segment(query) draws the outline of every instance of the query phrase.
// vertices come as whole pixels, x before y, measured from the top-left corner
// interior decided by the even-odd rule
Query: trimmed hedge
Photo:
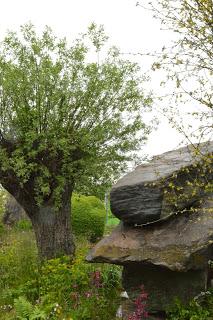
[[[103,236],[105,224],[105,218],[106,216],[104,204],[101,200],[94,196],[88,196],[78,195],[74,194],[72,198],[72,211],[71,218],[73,231],[76,236],[82,235],[87,237],[91,241],[95,241]]]

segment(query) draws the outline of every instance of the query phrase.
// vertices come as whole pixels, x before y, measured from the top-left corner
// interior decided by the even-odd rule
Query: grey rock
[[[12,195],[8,194],[5,206],[5,212],[2,219],[3,223],[7,225],[13,225],[20,220],[24,219],[28,219],[28,218],[25,211],[22,207],[16,200]]]
[[[188,302],[211,286],[213,275],[208,262],[213,259],[213,194],[207,198],[203,199],[202,205],[194,212],[189,211],[177,215],[166,221],[156,224],[137,227],[126,225],[122,222],[114,230],[111,235],[105,238],[101,241],[92,249],[86,259],[91,262],[105,262],[113,264],[123,265],[123,273],[122,277],[123,287],[127,292],[129,299],[122,302],[123,319],[128,319],[128,315],[135,311],[135,300],[138,296],[140,292],[140,286],[143,285],[145,290],[148,294],[147,307],[147,311],[158,314],[166,310],[173,305],[176,298],[184,303]]]
[[[200,181],[200,186],[205,181],[205,177],[201,176],[204,170],[206,156],[213,154],[213,141],[198,145],[199,153],[196,154],[196,148],[189,146],[165,153],[155,157],[148,163],[143,164],[139,166],[132,172],[126,175],[117,182],[113,187],[110,195],[111,209],[114,215],[126,223],[133,224],[144,224],[157,221],[161,219],[165,219],[169,216],[177,212],[196,204],[197,201],[204,196],[204,188],[201,186],[196,188],[196,193],[193,192],[194,188],[191,184],[199,177]],[[175,185],[175,193],[169,187],[171,182]],[[213,179],[213,174],[208,172],[208,179]],[[203,162],[203,157],[205,158]]]
[[[149,295],[146,301],[146,310],[149,312],[158,312],[167,310],[174,305],[176,298],[184,304],[189,302],[202,291],[206,291],[206,274],[205,270],[190,270],[186,272],[179,272],[167,270],[166,268],[153,266],[153,267],[137,264],[131,264],[124,267],[123,274],[123,286],[129,296],[129,301],[124,301],[123,304],[125,312],[127,315],[132,313],[135,309],[134,300],[140,295],[140,286],[144,285],[144,291]]]
[[[213,194],[211,188],[206,188],[213,181],[212,168],[213,141],[199,146],[200,154],[194,154],[194,149],[188,146],[162,155],[153,159],[150,163],[139,166],[136,170],[122,178],[113,188],[111,194],[111,209],[116,216],[123,220],[112,233],[97,244],[89,253],[87,260],[91,262],[104,262],[123,265],[123,272],[122,279],[124,288],[127,292],[129,299],[122,302],[121,308],[123,319],[128,319],[130,314],[135,311],[136,306],[135,301],[140,293],[140,286],[143,285],[145,290],[148,294],[146,309],[151,315],[150,319],[157,319],[160,314],[164,318],[165,310],[173,305],[176,298],[186,303],[210,287],[213,280],[213,274],[208,262],[213,259]]]
[[[105,262],[123,265],[127,265],[133,263],[138,263],[146,265],[164,267],[172,271],[176,271],[185,272],[189,270],[202,270],[207,268],[209,260],[213,259],[213,195],[204,201],[200,208],[195,212],[186,212],[173,217],[169,220],[160,224],[156,224],[140,227],[136,227],[125,225],[121,222],[119,226],[107,237],[103,239],[92,249],[87,258],[88,261],[95,262]]]

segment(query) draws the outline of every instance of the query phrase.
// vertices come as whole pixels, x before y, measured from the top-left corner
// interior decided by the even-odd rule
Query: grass
[[[86,239],[76,239],[77,247],[76,259],[71,262],[68,257],[62,257],[62,259],[54,259],[47,262],[41,266],[37,259],[37,253],[34,236],[31,230],[20,231],[16,229],[6,229],[0,237],[0,303],[0,319],[4,320],[8,319],[31,319],[37,312],[41,317],[32,319],[42,319],[42,313],[46,319],[66,319],[81,320],[98,319],[103,320],[114,319],[119,302],[119,295],[121,288],[121,267],[103,264],[90,264],[85,261],[85,256],[91,246]],[[29,311],[32,315],[28,315]]]
[[[16,225],[13,229],[4,227],[0,235],[0,320],[12,320],[16,319],[25,320],[41,319],[60,320],[115,320],[115,313],[120,303],[121,279],[121,268],[117,266],[105,264],[90,264],[85,261],[85,257],[92,245],[83,237],[76,239],[77,249],[75,261],[70,261],[69,257],[65,257],[48,261],[42,265],[38,262],[34,235],[32,230],[21,224],[20,227]],[[191,302],[187,307],[177,303],[168,315],[168,319],[173,320],[213,320],[213,292],[203,296],[202,301]],[[108,234],[120,221],[116,218],[110,218],[106,227],[105,234]]]

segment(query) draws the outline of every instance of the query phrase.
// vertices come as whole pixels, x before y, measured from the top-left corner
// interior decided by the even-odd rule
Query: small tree
[[[35,233],[40,256],[44,258],[51,258],[63,254],[74,254],[74,246],[70,223],[70,201],[73,190],[83,186],[101,185],[111,183],[116,174],[120,172],[127,160],[131,160],[131,153],[138,148],[147,135],[148,131],[142,120],[142,115],[145,105],[150,105],[151,98],[145,98],[141,86],[143,79],[139,74],[139,65],[120,59],[118,50],[114,48],[109,51],[105,60],[97,63],[89,61],[87,54],[89,49],[86,43],[91,40],[98,54],[106,39],[103,28],[92,24],[87,34],[76,40],[72,46],[68,46],[65,40],[58,40],[52,33],[50,29],[46,28],[41,36],[37,35],[32,25],[26,25],[21,28],[21,37],[10,31],[1,45],[0,54],[0,181],[3,187],[14,196],[23,207],[31,220]]]

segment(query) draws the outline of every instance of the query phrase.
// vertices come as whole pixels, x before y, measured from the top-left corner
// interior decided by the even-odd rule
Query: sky
[[[42,30],[45,25],[50,26],[59,37],[67,36],[67,39],[75,39],[79,33],[85,32],[88,26],[92,22],[104,25],[105,30],[110,39],[110,43],[118,46],[123,53],[132,53],[160,49],[172,39],[173,35],[168,32],[160,30],[160,23],[153,19],[151,13],[136,6],[136,0],[32,0],[0,0],[0,39],[3,38],[7,30],[18,30],[20,25],[24,24],[30,21],[35,25],[37,30]],[[173,129],[167,120],[163,115],[158,114],[159,124],[158,129],[151,134],[145,148],[141,151],[149,156],[162,153],[172,149],[176,148],[183,139],[183,136]],[[151,90],[156,90],[156,80],[160,79],[161,75],[157,74],[149,84]],[[137,58],[143,71],[149,70],[149,65],[140,58]],[[127,55],[126,56],[131,59],[131,56]]]

